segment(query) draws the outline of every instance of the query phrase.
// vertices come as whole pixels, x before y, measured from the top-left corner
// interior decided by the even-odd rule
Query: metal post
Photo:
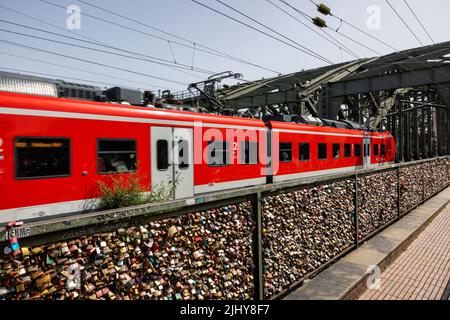
[[[355,242],[357,249],[359,246],[359,217],[358,198],[358,174],[355,174],[355,187],[354,198],[355,218]]]
[[[397,201],[398,217],[398,221],[401,217],[401,193],[400,176],[400,168],[397,168]]]
[[[257,191],[253,196],[252,203],[254,216],[255,226],[255,230],[253,234],[253,247],[254,269],[254,296],[255,300],[264,300],[264,273],[263,266],[262,243],[262,205],[261,207],[262,197],[261,192]]]
[[[422,203],[425,202],[425,176],[426,176],[424,172],[422,175]],[[423,164],[422,165],[424,165],[424,164],[430,162],[428,161]]]

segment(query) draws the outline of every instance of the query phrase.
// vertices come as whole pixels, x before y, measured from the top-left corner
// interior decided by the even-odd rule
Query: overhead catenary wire
[[[406,5],[414,16],[422,28],[428,36],[433,44],[435,44],[435,42],[428,31],[423,24],[419,18],[416,14],[415,12],[406,0],[404,0],[404,1]]]
[[[37,51],[57,56],[90,64],[121,71],[129,73],[159,80],[176,84],[178,85],[187,86],[188,84],[182,82],[161,77],[155,76],[145,73],[123,68],[113,66],[95,61],[80,58],[64,54],[57,52],[34,47],[11,41],[0,39],[0,42],[8,44],[19,47],[26,48]]]
[[[360,32],[378,42],[391,49],[395,51],[399,51],[397,48],[390,44],[369,33],[358,27],[346,20],[339,16],[338,16],[332,12],[330,12],[329,15],[339,20],[343,23]],[[315,1],[310,0],[318,9],[319,7],[319,6]]]
[[[42,60],[11,53],[5,52],[0,51],[0,54],[3,55],[12,57],[25,60],[27,61],[31,61],[62,68],[72,70],[103,77],[115,79],[123,81],[132,83],[139,84],[144,87],[141,88],[151,87],[161,89],[171,89],[163,86],[158,86],[150,83],[133,80],[120,77],[114,76],[110,74],[101,73],[75,67],[70,66]]]
[[[327,28],[339,34],[349,40],[357,44],[362,47],[363,47],[377,55],[381,56],[382,54],[379,52],[356,40],[355,39],[344,34],[338,30],[334,30],[328,26],[324,26]],[[299,14],[305,17],[314,21],[313,17],[300,10],[284,0],[278,0],[282,3],[288,6]]]
[[[333,38],[324,31],[326,30],[321,29],[322,32],[326,34],[329,38],[326,37],[318,31],[299,19],[270,0],[265,0],[269,3],[292,18],[307,28],[321,37],[339,48],[342,55],[342,50],[349,54],[355,58],[359,59],[360,57],[339,41]]]
[[[184,41],[191,43],[193,47],[199,47],[210,51],[209,54],[215,53],[220,55],[220,57],[245,64],[267,71],[278,74],[281,73],[271,69],[240,58],[234,56],[226,53],[222,51],[204,45],[197,42],[175,34],[161,29],[148,24],[133,18],[124,15],[94,4],[82,0],[78,0],[79,2],[97,9],[110,14],[143,26],[157,31],[175,38]]]
[[[74,32],[71,33],[81,38],[78,38],[42,29],[21,24],[15,23],[11,21],[0,19],[0,21],[6,23],[11,24],[25,28],[50,34],[70,39],[99,46],[103,46],[108,48],[122,52],[129,53],[134,55],[169,63],[168,64],[167,67],[172,68],[184,69],[189,70],[196,72],[208,74],[215,74],[216,72],[208,70],[197,68],[193,69],[186,65],[180,64],[181,63],[175,64],[172,61],[129,50],[127,50],[114,46],[110,45],[87,36],[80,35]],[[59,29],[66,32],[71,30],[66,30],[58,26],[20,12],[0,5],[0,8],[2,8],[31,19],[52,27]],[[194,77],[199,77],[189,73],[183,72],[184,73]],[[156,61],[153,63],[157,63],[161,65],[165,65]],[[82,40],[87,39],[89,40]]]
[[[411,28],[407,23],[402,17],[392,4],[388,1],[390,0],[385,0],[386,2],[398,17],[408,29],[410,32],[416,39],[421,45],[421,46],[425,46],[424,45],[417,35]]]
[[[0,31],[12,34],[20,35],[26,37],[42,40],[46,41],[65,45],[84,49],[108,54],[127,58],[142,61],[151,63],[155,63],[159,65],[163,65],[175,70],[186,74],[192,76],[197,77],[199,76],[191,74],[183,71],[180,69],[190,70],[189,65],[183,68],[171,66],[171,65],[158,62],[144,58],[141,58],[133,56],[108,51],[75,44],[63,41],[56,40],[42,37],[23,33],[15,31],[8,30],[0,28]],[[200,71],[203,73],[211,75],[215,73],[208,71]]]
[[[347,21],[329,12],[328,14],[335,17],[335,18],[339,19],[345,23],[362,32],[365,33],[364,31],[353,25]],[[420,65],[424,66],[424,67],[428,68],[430,67],[415,57],[412,57],[407,59],[407,61],[415,61]],[[399,52],[399,50],[389,45],[381,40],[366,33],[369,37],[371,37],[380,42],[390,47],[396,51],[397,52]],[[382,66],[378,67],[372,70],[379,70],[383,68],[383,66],[388,65],[394,62],[395,63],[401,64],[403,62],[399,62],[391,61],[387,63],[382,63]],[[411,72],[419,76],[424,79],[434,82],[434,81],[423,75],[413,70]],[[319,6],[315,1],[311,0],[309,1],[319,8]],[[436,71],[440,74],[447,77],[448,75],[440,71]],[[442,88],[446,91],[450,89]],[[282,2],[285,0],[280,0],[278,1]],[[304,12],[302,14],[307,16]]]
[[[309,49],[306,50],[298,47],[292,44],[272,35],[268,33],[235,18],[218,10],[208,6],[200,2],[195,0],[190,0],[193,2],[216,13],[234,21],[249,28],[254,30],[271,38],[288,46],[306,54],[324,62],[331,64],[334,64],[334,62],[322,56],[313,54],[308,51]]]
[[[169,41],[173,44],[187,48],[191,49],[194,47],[191,45],[187,45],[187,44],[172,40],[153,34],[146,32],[145,31],[128,26],[106,19],[84,12],[82,16],[86,17],[109,24],[138,33],[157,39],[161,40],[165,42]],[[210,54],[228,59],[231,57],[221,54],[197,47],[196,50],[209,54]],[[66,10],[65,7],[47,0],[38,0],[44,3]],[[268,69],[266,70],[277,74],[280,72]],[[237,57],[235,61],[240,61]],[[255,63],[254,66],[258,66]]]
[[[216,0],[216,1],[230,9],[235,12],[245,17],[250,20],[267,29],[276,34],[289,41],[306,50],[310,52],[311,54],[316,55],[320,57],[324,57],[303,45],[279,32],[270,27],[263,23],[257,20],[227,4],[220,0]]]

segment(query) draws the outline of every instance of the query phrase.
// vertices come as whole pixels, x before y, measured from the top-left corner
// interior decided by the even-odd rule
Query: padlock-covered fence
[[[81,215],[25,224],[21,229],[14,231],[26,236],[19,239],[21,250],[14,253],[2,250],[8,245],[6,230],[0,231],[0,235],[3,239],[0,260],[0,299],[163,299],[167,300],[206,299],[272,299],[281,297],[407,213],[450,184],[449,157],[388,166],[374,170],[294,181],[218,193],[192,199]]]

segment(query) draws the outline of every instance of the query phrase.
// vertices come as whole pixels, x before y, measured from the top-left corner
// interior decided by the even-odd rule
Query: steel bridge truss
[[[363,59],[275,77],[223,88],[216,91],[216,97],[230,114],[230,110],[235,110],[235,114],[253,117],[261,117],[268,114],[303,114],[331,120],[348,120],[367,125],[375,129],[389,129],[396,138],[398,161],[408,161],[450,154],[450,41],[434,45],[397,52],[381,57]]]

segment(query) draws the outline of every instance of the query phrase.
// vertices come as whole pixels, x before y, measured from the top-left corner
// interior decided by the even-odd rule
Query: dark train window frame
[[[332,146],[332,151],[331,149],[332,153],[332,158],[333,160],[337,160],[341,159],[341,144],[339,143],[333,143]],[[338,153],[336,157],[335,154],[335,147],[337,147],[337,148]]]
[[[317,151],[318,160],[323,161],[327,160],[328,158],[328,144],[326,143],[318,143],[317,146]],[[324,146],[325,148],[325,156],[323,157],[321,157],[321,146]]]
[[[177,151],[178,151],[177,157],[177,161],[180,163],[177,163],[178,167],[178,169],[184,171],[189,169],[191,165],[189,162],[190,158],[190,156],[189,151],[190,153],[189,146],[189,140],[187,140],[182,138],[178,140],[178,147]],[[183,152],[187,152],[188,163],[181,162],[182,158],[180,156],[180,147],[179,147],[181,143],[185,143],[185,147],[182,148]]]
[[[129,138],[97,138],[96,141],[96,164],[97,174],[100,175],[126,174],[135,173],[138,171],[138,143],[137,139]],[[123,142],[127,141],[130,142],[134,142],[135,148],[135,158],[136,162],[135,169],[133,170],[118,172],[120,171],[111,171],[101,172],[99,167],[99,163],[98,159],[100,154],[113,153],[112,151],[100,151],[100,142],[103,141],[119,141]],[[120,152],[114,151],[117,153],[131,153],[133,152],[125,151],[118,151]]]
[[[279,142],[279,162],[282,163],[288,163],[293,161],[293,146],[292,142]],[[288,160],[281,160],[281,154],[282,150],[286,152],[290,153],[290,159]],[[290,145],[290,148],[281,148],[282,143],[283,144],[286,145]]]
[[[347,144],[349,143],[345,144],[344,145],[344,158],[351,158],[352,152],[351,154],[352,147],[351,149],[351,144]]]
[[[379,144],[374,144],[373,147],[373,154],[374,156],[378,156],[379,154]]]
[[[169,144],[168,140],[164,139],[158,139],[156,142],[156,167],[157,171],[163,172],[168,170],[170,166],[169,161]],[[167,152],[167,156],[165,168],[164,167],[160,167],[160,158],[161,152],[158,150],[160,150],[159,145],[160,142],[164,142],[166,144]]]
[[[380,147],[380,155],[383,157],[387,156],[386,155],[386,148],[385,144],[381,144]]]
[[[68,137],[59,137],[61,136],[54,137],[44,136],[46,137],[34,136],[18,136],[14,138],[14,176],[16,180],[36,180],[53,179],[71,177],[72,175],[72,139]],[[68,169],[69,169],[67,174],[59,175],[38,176],[28,177],[18,177],[18,162],[19,160],[18,149],[16,146],[16,142],[20,139],[31,139],[54,140],[67,140],[69,145],[68,152],[68,161],[69,159]]]
[[[363,150],[362,144],[354,144],[354,156],[358,158],[362,158],[361,157],[363,153],[362,152],[362,148]]]
[[[213,140],[209,140],[211,141],[207,141],[207,157],[208,155],[207,161],[207,165],[210,167],[222,167],[229,166],[231,163],[231,158],[230,145],[229,141],[225,141],[221,140],[219,141]],[[226,158],[223,164],[215,164],[217,163],[212,164],[211,161],[212,159],[216,159],[211,156],[210,148],[209,150],[211,144],[214,143],[220,143],[218,142],[222,142],[222,150],[220,150],[222,153],[222,160],[223,158],[223,154],[225,151]],[[226,146],[225,148],[223,147]],[[216,150],[217,152],[217,147]]]
[[[240,149],[239,164],[242,165],[253,165],[258,164],[259,160],[259,143],[255,141],[241,141],[240,144]],[[252,159],[250,156],[250,144],[252,144],[256,145],[256,156]],[[248,159],[247,156],[247,150],[248,152]],[[255,161],[250,161],[253,160]]]
[[[298,144],[299,150],[299,161],[302,162],[307,162],[311,160],[311,144],[307,142],[302,142]],[[306,150],[302,149],[302,147],[304,147],[307,146],[307,151],[307,153],[305,153]],[[307,157],[306,158],[303,156],[307,155]]]

